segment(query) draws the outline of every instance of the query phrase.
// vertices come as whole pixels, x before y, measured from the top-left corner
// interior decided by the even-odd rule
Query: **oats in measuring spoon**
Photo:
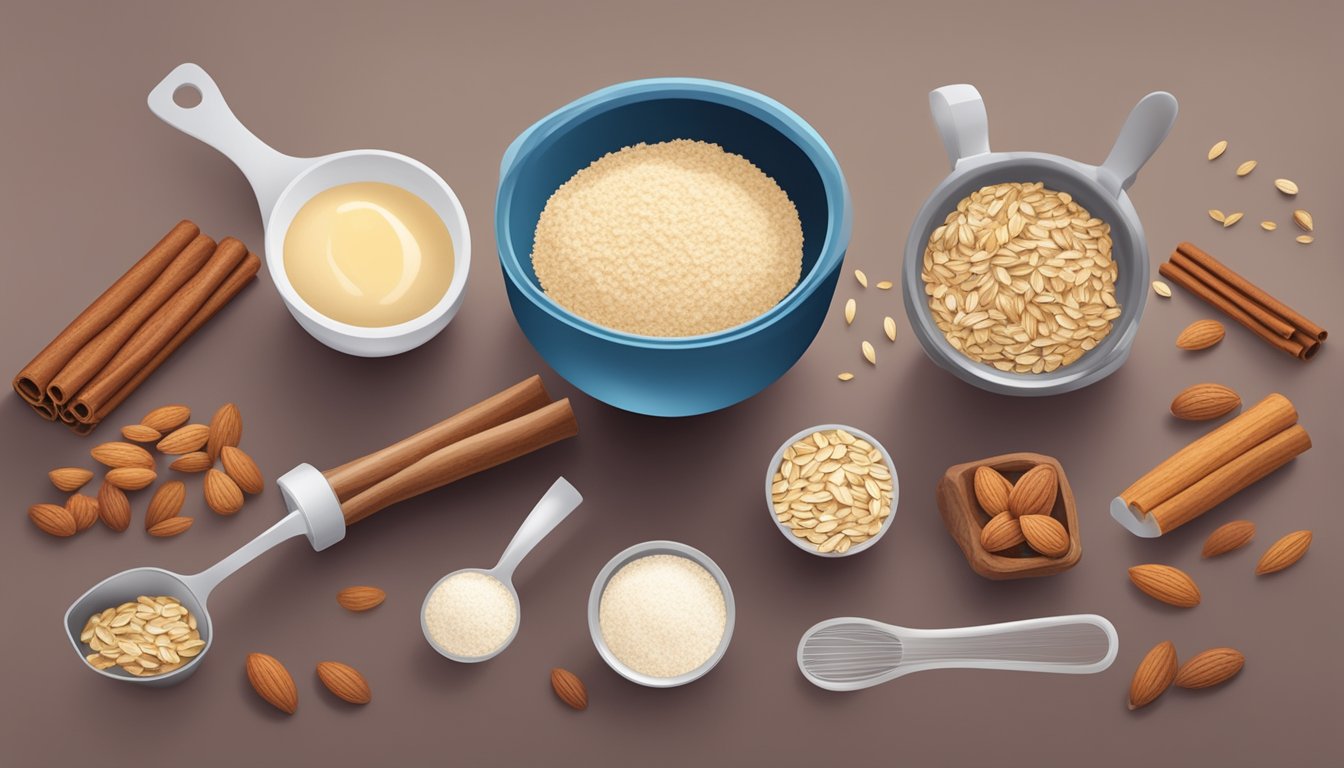
[[[840,428],[815,432],[785,448],[779,467],[772,477],[771,496],[776,519],[800,539],[805,539],[823,553],[843,553],[875,536],[890,516],[893,484],[890,470],[881,451],[869,442]]]

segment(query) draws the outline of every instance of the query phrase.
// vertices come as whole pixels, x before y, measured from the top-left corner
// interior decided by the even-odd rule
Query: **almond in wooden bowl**
[[[1033,453],[1012,453],[950,467],[937,484],[937,501],[944,524],[974,571],[986,579],[1001,580],[1050,575],[1072,568],[1081,559],[1081,544],[1077,511],[1073,493],[1060,463],[1052,457]],[[1023,541],[998,551],[990,551],[986,546],[984,529],[994,517],[983,509],[978,498],[975,479],[978,471],[982,482],[981,495],[986,495],[984,484],[993,476],[981,469],[988,468],[1007,482],[1011,491],[1025,474],[1035,470],[1025,489],[1028,493],[1019,492],[1019,509],[1048,516],[1062,527],[1067,541],[1052,542],[1052,551],[1063,551],[1059,557],[1048,557],[1033,550]],[[997,531],[987,537],[990,546],[998,546],[1017,537]],[[1037,487],[1042,479],[1052,473],[1058,486],[1052,489]],[[996,482],[996,489],[986,494],[997,506],[1002,487]],[[1048,499],[1049,509],[1042,508]]]

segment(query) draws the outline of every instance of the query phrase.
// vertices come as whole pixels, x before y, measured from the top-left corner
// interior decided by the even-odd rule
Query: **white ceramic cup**
[[[425,343],[447,325],[462,304],[470,260],[470,235],[466,216],[457,197],[445,181],[430,168],[408,156],[381,150],[353,150],[312,158],[293,157],[277,152],[250,132],[233,114],[215,83],[202,68],[189,62],[179,65],[152,90],[147,100],[151,111],[168,124],[220,151],[240,168],[253,187],[265,226],[265,256],[272,280],[291,314],[310,335],[329,347],[355,356],[378,357],[399,354]],[[446,293],[431,310],[409,321],[386,327],[363,327],[340,322],[321,314],[298,295],[284,270],[284,237],[296,214],[313,196],[335,186],[357,182],[382,182],[402,188],[425,201],[444,222],[453,243],[454,273]],[[179,106],[174,97],[184,87],[199,93],[200,103],[190,107]]]

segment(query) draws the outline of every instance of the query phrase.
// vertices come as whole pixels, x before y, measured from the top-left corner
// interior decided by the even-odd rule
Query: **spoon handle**
[[[518,565],[537,544],[542,540],[582,502],[582,496],[568,481],[559,477],[529,514],[505,550],[494,570],[498,578],[507,582],[512,580],[513,573]]]

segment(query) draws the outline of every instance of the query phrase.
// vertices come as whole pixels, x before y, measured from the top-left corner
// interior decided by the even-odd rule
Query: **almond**
[[[190,517],[174,516],[163,520],[147,528],[147,532],[152,536],[162,538],[172,537],[182,533],[189,529],[193,523],[194,519]]]
[[[1069,551],[1071,543],[1068,533],[1062,524],[1053,517],[1042,514],[1029,514],[1018,518],[1025,538],[1029,546],[1038,553],[1053,558],[1061,557]]]
[[[562,702],[573,709],[581,711],[586,709],[588,705],[588,699],[586,688],[582,682],[573,672],[560,668],[552,668],[551,673],[551,683],[553,689]]]
[[[151,411],[141,420],[140,424],[158,431],[162,434],[166,434],[180,427],[190,419],[191,411],[187,406],[178,404],[162,406]]]
[[[1244,655],[1232,648],[1223,647],[1206,650],[1191,658],[1181,665],[1173,681],[1176,686],[1189,689],[1200,689],[1215,686],[1227,681],[1238,673],[1243,668],[1245,661]]]
[[[49,471],[48,476],[53,485],[59,490],[68,493],[78,490],[91,480],[94,472],[86,469],[74,467],[62,467]]]
[[[211,468],[213,463],[208,454],[202,451],[196,451],[182,455],[168,465],[171,470],[188,473],[203,472]]]
[[[62,537],[69,537],[74,535],[78,529],[76,520],[70,511],[56,504],[42,503],[33,505],[28,509],[28,515],[31,521],[43,532],[53,536]]]
[[[1026,541],[1019,519],[1008,513],[1000,513],[991,519],[981,531],[981,544],[988,552],[999,552],[1020,545]]]
[[[142,489],[153,483],[157,476],[153,469],[141,467],[120,467],[109,470],[104,477],[105,482],[124,490],[134,491]]]
[[[1164,641],[1151,649],[1144,657],[1132,678],[1129,695],[1128,708],[1133,710],[1146,706],[1159,697],[1169,688],[1175,679],[1178,671],[1176,649],[1172,642]]]
[[[232,403],[226,403],[217,410],[210,420],[208,431],[207,450],[208,455],[213,459],[218,457],[223,446],[237,446],[240,442],[242,431],[241,417],[236,405]]]
[[[340,699],[353,704],[368,704],[371,699],[371,690],[364,677],[352,667],[343,663],[331,661],[324,661],[317,664],[317,673],[324,686]]]
[[[1202,549],[1202,557],[1207,558],[1218,556],[1245,546],[1253,539],[1255,532],[1255,525],[1249,521],[1232,521],[1221,526],[1213,531],[1206,540]]]
[[[154,459],[145,449],[135,444],[124,442],[107,442],[94,447],[90,452],[93,459],[111,468],[121,468],[136,467],[154,469]]]
[[[337,600],[340,605],[348,610],[358,612],[366,611],[378,606],[386,599],[386,593],[380,588],[370,586],[351,586],[338,591]]]
[[[126,440],[137,443],[155,443],[161,439],[162,435],[157,429],[140,424],[124,426],[121,430],[121,434]]]
[[[179,428],[166,435],[156,446],[159,451],[166,454],[184,454],[199,450],[205,446],[209,435],[209,427],[202,424],[190,424]]]
[[[224,470],[238,485],[242,491],[251,494],[257,494],[263,491],[264,481],[261,472],[251,457],[240,449],[234,446],[225,446],[221,449],[220,458]]]
[[[87,495],[77,493],[70,496],[65,504],[65,508],[70,511],[76,522],[77,531],[83,531],[94,525],[99,520],[98,504],[95,498]]]
[[[1159,564],[1145,564],[1132,567],[1128,571],[1131,581],[1143,592],[1157,600],[1177,607],[1190,608],[1200,604],[1201,598],[1199,590],[1192,578],[1182,571],[1170,566]]]
[[[1264,575],[1277,572],[1286,569],[1298,561],[1306,552],[1310,545],[1312,538],[1312,532],[1308,530],[1303,530],[1288,534],[1271,545],[1261,558],[1256,568],[1256,575]]]
[[[185,484],[180,481],[169,481],[159,486],[155,491],[148,505],[145,518],[145,524],[146,530],[151,530],[160,523],[178,516],[182,509],[185,498]]]
[[[129,501],[123,491],[110,483],[104,482],[98,492],[97,497],[99,517],[106,526],[112,530],[119,532],[125,531],[129,525],[131,513]]]
[[[1033,514],[1048,515],[1054,507],[1058,488],[1058,479],[1053,466],[1042,464],[1034,467],[1022,475],[1012,487],[1008,501],[1008,508],[1011,513],[1017,516]]]
[[[253,653],[248,655],[245,666],[247,677],[255,691],[266,701],[287,714],[292,715],[296,711],[298,702],[297,691],[293,678],[282,664],[272,656],[260,653]]]
[[[233,515],[242,508],[244,501],[243,494],[237,483],[224,473],[214,468],[207,471],[204,483],[204,493],[207,506],[218,514],[225,515]]]
[[[973,489],[977,500],[983,510],[992,517],[1008,510],[1008,500],[1013,485],[1001,473],[989,466],[981,466],[976,468],[973,481]]]
[[[1176,344],[1180,349],[1193,351],[1206,349],[1213,346],[1223,339],[1225,334],[1224,326],[1218,321],[1207,319],[1203,319],[1190,324],[1177,337]]]
[[[1223,385],[1212,383],[1203,383],[1190,386],[1180,392],[1172,401],[1170,408],[1172,415],[1182,420],[1201,421],[1217,418],[1236,410],[1241,404],[1241,399],[1235,391]]]

